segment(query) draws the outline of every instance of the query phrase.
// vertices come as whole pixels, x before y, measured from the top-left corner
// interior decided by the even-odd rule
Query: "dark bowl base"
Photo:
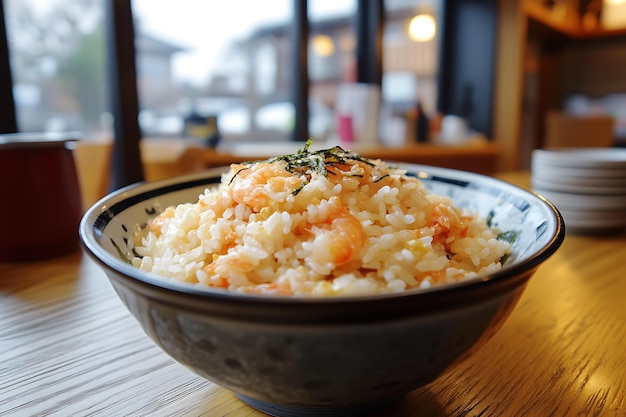
[[[373,403],[355,405],[339,406],[302,406],[277,404],[249,397],[239,393],[233,393],[243,402],[259,411],[271,416],[280,417],[315,417],[319,416],[332,417],[359,417],[370,415],[389,407],[401,398],[396,398]]]

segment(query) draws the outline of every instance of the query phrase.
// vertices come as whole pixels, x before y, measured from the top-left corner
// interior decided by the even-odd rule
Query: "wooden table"
[[[51,260],[29,263],[0,263],[0,416],[56,415],[61,416],[263,416],[220,387],[200,378],[176,363],[154,346],[120,302],[100,269],[85,256],[79,252]],[[509,320],[495,337],[475,356],[428,386],[415,391],[380,416],[556,416],[626,416],[626,233],[610,235],[584,236],[568,235],[560,250],[539,269]],[[528,186],[528,173],[502,175],[508,180]]]

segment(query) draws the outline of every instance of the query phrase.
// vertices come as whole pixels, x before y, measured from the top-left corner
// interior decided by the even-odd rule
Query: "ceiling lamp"
[[[319,56],[325,58],[332,56],[334,52],[334,44],[333,40],[330,36],[326,35],[316,35],[311,39],[312,47],[313,51]]]
[[[434,39],[436,31],[436,23],[434,17],[430,15],[426,14],[420,14],[412,18],[409,24],[408,32],[411,39],[418,42],[424,42],[429,41]]]
[[[621,29],[626,28],[626,1],[622,0],[604,0],[603,2],[601,16],[601,22],[604,29]]]

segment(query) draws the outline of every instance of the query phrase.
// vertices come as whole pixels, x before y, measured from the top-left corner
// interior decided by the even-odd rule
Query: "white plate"
[[[584,184],[582,181],[577,183],[566,182],[562,182],[560,177],[551,180],[545,177],[540,177],[534,173],[531,175],[531,181],[533,188],[548,190],[567,193],[599,195],[621,195],[626,196],[626,181],[613,185],[609,184],[605,184],[601,182]]]
[[[626,221],[615,219],[606,219],[601,217],[597,217],[589,219],[587,218],[583,219],[564,213],[563,216],[567,232],[588,231],[614,229],[623,229],[626,225]]]
[[[613,185],[622,184],[626,184],[626,169],[605,169],[579,168],[555,167],[539,163],[534,160],[531,163],[531,170],[532,174],[542,177],[547,180],[557,180],[563,183],[570,183],[574,184],[579,183],[593,185],[605,185],[609,184]]]
[[[533,187],[534,191],[543,196],[555,205],[559,210],[567,208],[582,210],[623,210],[626,217],[626,195],[589,195],[558,192],[537,187]]]
[[[626,227],[626,216],[624,210],[579,210],[566,207],[560,210],[566,225],[566,230],[574,233],[579,232],[600,230],[605,231],[613,229],[620,230]]]
[[[566,219],[582,222],[586,221],[594,223],[626,224],[626,216],[624,212],[620,210],[584,210],[572,209],[565,207],[559,210]]]
[[[614,169],[626,169],[626,149],[618,148],[565,148],[567,149],[549,150],[545,150],[537,149],[533,151],[532,158],[541,164],[552,166],[574,168]]]

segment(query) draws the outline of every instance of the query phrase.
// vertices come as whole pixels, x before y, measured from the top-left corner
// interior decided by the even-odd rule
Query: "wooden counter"
[[[486,174],[491,174],[495,172],[497,167],[499,152],[498,146],[492,142],[480,140],[469,142],[465,144],[444,145],[432,144],[413,144],[396,148],[377,146],[343,146],[344,148],[357,152],[363,156],[369,158],[445,167]],[[203,151],[203,159],[207,167],[223,166],[231,163],[262,159],[277,155],[295,152],[300,145],[290,144],[283,145],[277,144],[270,146],[262,144],[251,144],[238,146],[235,152],[226,152],[207,149]]]
[[[219,150],[197,147],[183,140],[144,139],[141,143],[141,153],[145,178],[147,182],[175,176],[212,167],[228,165],[232,163],[260,159],[297,151],[303,144],[292,143],[260,144],[240,144],[232,149]],[[484,140],[474,140],[465,144],[459,145],[416,144],[399,148],[391,148],[378,146],[356,147],[350,149],[356,151],[369,158],[438,166],[488,174],[495,172],[499,155],[499,148],[495,143]],[[91,142],[87,141],[78,143],[74,152],[85,208],[91,205],[109,191],[108,184],[111,150],[112,145],[110,141]]]

